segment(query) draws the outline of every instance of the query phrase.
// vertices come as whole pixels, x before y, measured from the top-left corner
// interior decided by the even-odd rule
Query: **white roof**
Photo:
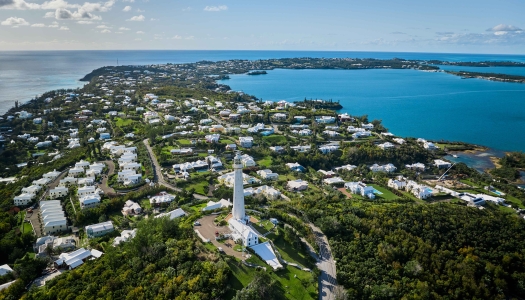
[[[100,223],[97,224],[89,225],[85,227],[86,232],[91,229],[93,233],[102,231],[115,228],[113,226],[113,225],[112,221],[109,221]]]
[[[271,246],[268,241],[263,243],[249,247],[257,254],[269,265],[275,270],[283,267],[280,263],[275,254]]]
[[[169,216],[169,219],[172,220],[179,217],[186,216],[187,214],[180,208],[179,208],[172,211],[165,213],[160,214],[155,217],[155,218],[159,218]]]
[[[10,273],[14,271],[6,264],[0,266],[0,276],[2,276],[8,273]]]

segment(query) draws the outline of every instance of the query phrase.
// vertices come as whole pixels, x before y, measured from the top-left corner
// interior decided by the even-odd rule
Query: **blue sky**
[[[362,1],[352,1],[268,0],[264,1],[136,0],[112,0],[97,2],[87,2],[75,0],[0,0],[0,50],[105,49],[199,49],[319,50],[392,51],[480,53],[506,53],[525,54],[525,0],[488,0],[466,1],[460,0],[420,1],[409,0],[387,1],[374,0]]]

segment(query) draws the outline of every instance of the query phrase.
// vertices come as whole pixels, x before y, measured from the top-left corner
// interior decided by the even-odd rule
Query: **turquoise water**
[[[226,50],[222,51],[212,50],[208,51],[188,50],[138,50],[136,51],[0,51],[0,113],[4,113],[14,105],[15,100],[26,102],[36,95],[55,89],[80,87],[84,84],[77,80],[94,69],[104,66],[112,66],[117,64],[117,59],[120,65],[135,65],[194,62],[204,60],[215,61],[233,59],[246,59],[250,60],[294,57],[341,58],[345,57],[358,58],[371,58],[384,59],[399,58],[423,60],[460,61],[508,61],[525,62],[525,55],[464,54],[446,53],[385,52],[341,51],[236,51]]]
[[[496,82],[476,79],[466,79],[440,72],[435,73],[409,70],[293,70],[278,69],[259,76],[234,75],[220,83],[229,85],[233,90],[240,90],[266,100],[281,100],[296,101],[305,99],[332,99],[341,103],[344,107],[342,111],[354,115],[368,114],[369,119],[381,119],[386,127],[395,134],[401,136],[419,137],[435,140],[463,141],[502,150],[525,150],[525,140],[521,137],[525,129],[525,85],[521,84]]]
[[[378,195],[382,195],[383,193],[374,188],[374,192],[373,193]]]

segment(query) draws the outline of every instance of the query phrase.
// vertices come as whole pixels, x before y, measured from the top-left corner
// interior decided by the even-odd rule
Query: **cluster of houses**
[[[100,175],[106,167],[104,163],[92,163],[82,160],[75,164],[75,166],[68,171],[68,176],[60,180],[58,186],[49,190],[49,197],[54,199],[64,197],[69,193],[69,188],[73,186],[77,186],[77,196],[79,200],[81,209],[92,208],[100,204],[101,198],[102,190],[95,186],[96,180],[96,176]]]
[[[114,159],[118,158],[117,163],[118,161],[119,171],[117,174],[117,181],[121,183],[126,186],[136,185],[142,182],[142,165],[137,162],[137,148],[120,145],[116,142],[112,141],[104,144],[102,148],[108,150]]]
[[[32,182],[32,185],[22,188],[22,193],[14,197],[13,201],[15,206],[25,206],[32,202],[42,190],[47,190],[47,184],[55,180],[61,173],[55,170],[43,175],[41,179],[36,180]]]

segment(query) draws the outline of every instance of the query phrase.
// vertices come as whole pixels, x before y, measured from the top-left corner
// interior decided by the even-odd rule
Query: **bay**
[[[117,60],[120,65],[134,65],[176,63],[186,63],[207,60],[215,61],[233,59],[246,59],[251,60],[277,58],[302,57],[311,57],[340,58],[344,57],[388,59],[396,57],[400,58],[425,60],[460,61],[508,61],[525,62],[525,55],[464,54],[446,53],[383,52],[343,51],[260,51],[214,50],[139,50],[135,51],[0,51],[0,113],[4,113],[13,106],[15,101],[26,102],[36,95],[55,89],[82,87],[84,83],[77,81],[94,69],[104,66],[117,65]]]
[[[260,76],[232,75],[230,80],[221,81],[235,90],[254,95],[265,100],[280,101],[278,100],[297,101],[307,98],[340,101],[344,108],[340,111],[355,115],[369,115],[369,119],[381,119],[386,127],[396,135],[418,137],[435,140],[463,141],[501,150],[525,151],[525,140],[522,135],[525,130],[525,85],[513,83],[496,82],[477,79],[466,79],[440,72],[426,72],[411,70],[295,70],[277,69]]]

